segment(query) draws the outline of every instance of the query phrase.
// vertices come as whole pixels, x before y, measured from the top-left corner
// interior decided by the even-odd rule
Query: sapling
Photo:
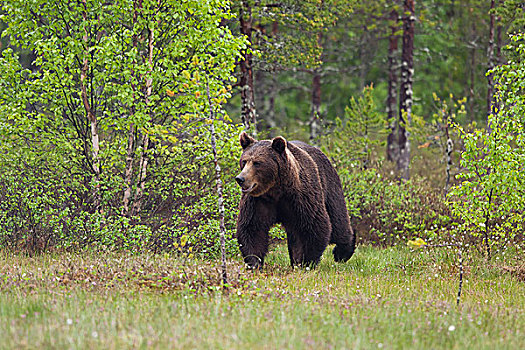
[[[210,94],[209,83],[206,79],[206,90],[208,102],[209,114],[210,138],[214,164],[216,183],[216,187],[218,199],[219,215],[220,242],[221,260],[221,271],[223,286],[226,290],[228,282],[226,264],[226,252],[225,243],[226,239],[225,216],[223,189],[221,177],[221,168],[218,159],[216,135],[214,124],[215,115],[214,110],[214,106]]]

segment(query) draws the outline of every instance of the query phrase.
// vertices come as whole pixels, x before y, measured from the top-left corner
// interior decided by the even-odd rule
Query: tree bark
[[[496,41],[495,45],[496,57],[496,64],[499,65],[503,64],[504,59],[503,58],[501,50],[502,48],[503,43],[502,38],[503,28],[501,24],[501,17],[498,17],[497,20],[498,24],[496,28]]]
[[[244,57],[240,62],[241,76],[240,80],[242,105],[241,108],[241,116],[242,122],[246,131],[254,136],[257,134],[257,118],[255,104],[253,76],[253,55],[250,47],[244,53]],[[245,35],[251,46],[252,42],[252,14],[250,4],[246,1],[242,1],[239,19],[240,21],[240,28],[241,34]]]
[[[397,76],[397,59],[396,59],[398,47],[398,37],[396,34],[398,27],[398,13],[394,8],[390,14],[389,18],[391,22],[389,39],[388,62],[388,92],[386,104],[387,117],[389,122],[390,132],[387,138],[387,148],[386,153],[388,161],[396,162],[399,157],[399,149],[395,135],[397,124],[396,112],[397,106],[397,85],[398,81]]]
[[[269,81],[268,93],[268,97],[266,101],[266,111],[265,116],[266,124],[268,129],[267,132],[269,132],[269,137],[272,137],[273,130],[277,125],[275,118],[276,118],[275,109],[275,99],[277,95],[277,89],[278,85],[276,79],[275,74],[271,74]]]
[[[401,80],[399,118],[398,138],[399,150],[399,158],[397,162],[397,167],[401,177],[406,180],[409,180],[410,148],[410,144],[409,133],[406,126],[410,125],[412,117],[413,91],[413,61],[415,14],[415,9],[414,0],[404,0],[403,37],[401,73]]]
[[[128,216],[129,212],[129,204],[131,199],[132,189],[133,166],[133,162],[135,133],[135,128],[132,122],[129,127],[128,136],[128,143],[127,148],[126,159],[125,178],[124,180],[126,187],[123,198],[123,210],[122,215]]]
[[[139,167],[139,176],[137,188],[135,194],[135,200],[133,206],[132,215],[136,215],[141,212],[144,195],[145,184],[146,180],[148,163],[149,161],[147,153],[149,145],[149,137],[146,131],[145,133],[144,131],[142,139],[142,151],[140,156]]]
[[[89,41],[87,29],[87,24],[88,20],[87,15],[87,7],[86,0],[81,0],[84,8],[82,14],[83,20],[86,24],[84,31],[83,40],[84,46],[83,61],[81,69],[80,82],[81,80],[81,96],[86,115],[90,123],[92,147],[92,169],[94,174],[95,186],[93,190],[94,204],[96,209],[100,210],[101,201],[100,194],[100,161],[99,156],[100,148],[99,139],[97,118],[90,104],[87,89],[87,82],[89,66]]]
[[[475,84],[476,77],[475,79],[476,67],[476,46],[475,42],[476,28],[475,22],[473,20],[472,27],[472,47],[470,52],[469,77],[469,118],[472,123],[475,119]]]
[[[268,129],[268,137],[272,137],[273,133],[273,129],[277,126],[275,112],[275,99],[277,95],[278,83],[277,84],[276,74],[270,73],[269,86],[268,85],[267,97],[265,100],[265,117],[266,125]],[[272,37],[276,39],[278,32],[278,22],[274,21],[272,24]]]
[[[445,159],[446,163],[445,186],[444,190],[446,195],[447,194],[450,186],[450,182],[451,174],[452,163],[453,141],[450,135],[449,128],[448,112],[443,111],[442,120],[443,118],[443,124],[446,140],[446,152]]]
[[[487,54],[488,70],[493,69],[495,65],[494,60],[495,34],[495,16],[491,11],[490,15],[489,36],[489,40],[487,50]],[[487,81],[488,85],[487,90],[487,128],[489,133],[491,132],[491,128],[490,123],[488,117],[492,114],[493,110],[493,102],[494,88],[493,75],[488,73],[487,77]],[[491,0],[490,10],[492,11],[495,7],[495,0]]]
[[[310,141],[314,144],[320,133],[321,126],[320,122],[321,98],[321,78],[320,69],[314,69],[313,73],[312,82],[312,103],[310,121],[309,123],[310,127]]]

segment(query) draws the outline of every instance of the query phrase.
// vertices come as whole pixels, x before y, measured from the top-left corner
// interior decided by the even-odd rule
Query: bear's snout
[[[240,172],[242,173],[235,177],[235,180],[241,188],[242,192],[246,194],[250,193],[254,190],[257,185],[256,183],[251,180],[249,174],[247,179],[245,176],[242,172]]]
[[[245,178],[241,176],[237,176],[236,175],[235,180],[241,187],[245,181]]]

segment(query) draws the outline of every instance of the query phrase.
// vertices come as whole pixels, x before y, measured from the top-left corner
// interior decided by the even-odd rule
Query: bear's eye
[[[244,160],[242,161],[241,162],[241,169],[245,167],[246,163],[246,161]]]
[[[253,164],[254,167],[258,167],[262,164],[260,162],[254,161]]]

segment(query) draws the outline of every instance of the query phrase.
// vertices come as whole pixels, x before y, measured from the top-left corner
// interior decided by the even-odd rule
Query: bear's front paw
[[[261,270],[263,266],[264,260],[259,257],[255,255],[249,255],[244,258],[244,262],[245,262],[248,269],[253,270]]]

